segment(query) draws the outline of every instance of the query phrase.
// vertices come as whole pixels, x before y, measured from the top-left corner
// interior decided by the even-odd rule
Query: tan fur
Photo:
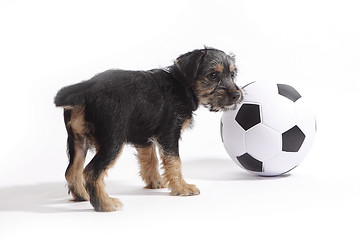
[[[220,73],[222,73],[224,69],[224,65],[219,63],[215,65],[214,70]]]
[[[183,178],[182,174],[181,165],[181,161],[179,157],[177,156],[173,156],[169,155],[161,154],[161,157],[163,165],[164,172],[163,176],[166,182],[171,190],[170,195],[179,196],[188,196],[201,194],[199,190],[195,185],[187,184]]]
[[[235,67],[232,63],[229,67],[229,71],[232,72],[235,70]]]
[[[211,97],[213,97],[209,94],[214,90],[210,89],[206,89],[202,88],[200,83],[198,81],[196,84],[196,90],[199,96],[199,104],[206,104],[210,102],[211,101]]]
[[[86,132],[86,126],[84,118],[84,107],[77,106],[73,108],[72,109],[70,122],[69,120],[68,125],[70,125],[71,126],[75,136],[76,138],[76,135],[84,135]]]
[[[137,152],[138,152],[137,156],[139,161],[140,167],[140,171],[139,173],[142,179],[146,184],[146,188],[153,189],[163,188],[167,186],[166,185],[161,177],[159,173],[158,165],[158,159],[156,153],[156,149],[154,144],[150,145],[152,146],[146,147],[136,147]]]
[[[186,119],[182,126],[181,131],[182,133],[185,129],[190,128],[192,127],[192,120],[190,119]]]
[[[65,175],[66,181],[67,179],[69,189],[72,194],[74,198],[73,200],[76,201],[84,201],[89,200],[89,196],[86,191],[84,186],[83,175],[83,168],[85,161],[85,154],[84,149],[79,146],[79,143],[75,143],[75,156],[73,160],[74,161],[72,165],[67,170]]]
[[[71,108],[72,112],[71,113],[71,118],[68,124],[73,132],[75,138],[74,141],[74,147],[75,155],[73,160],[73,164],[68,168],[65,174],[65,177],[67,181],[69,190],[73,196],[75,201],[82,201],[89,200],[89,197],[86,191],[84,186],[83,175],[83,168],[85,161],[86,153],[87,149],[86,144],[86,140],[81,137],[85,134],[86,130],[84,118],[84,108],[82,107],[76,106]]]
[[[112,198],[106,193],[105,188],[104,177],[107,175],[106,170],[98,179],[95,183],[96,195],[98,198],[100,205],[100,209],[98,209],[98,211],[107,212],[115,211],[121,208],[124,205],[116,198]]]
[[[104,177],[107,176],[107,171],[114,165],[121,154],[125,145],[123,143],[122,147],[114,161],[109,165],[97,179],[94,179],[94,177],[90,175],[84,175],[85,179],[87,185],[91,185],[95,188],[96,194],[97,199],[100,204],[100,208],[95,210],[99,211],[108,212],[115,211],[121,208],[123,204],[117,199],[116,198],[112,198],[106,193],[105,188]]]
[[[82,106],[74,106],[70,109],[72,110],[71,114],[71,118],[67,125],[71,127],[72,130],[75,138],[75,141],[80,142],[83,146],[85,148],[95,148],[97,151],[99,147],[96,140],[93,136],[92,133],[92,129],[90,129],[89,125],[85,120],[84,114],[85,108]]]
[[[200,96],[199,99],[199,104],[203,104],[208,102],[209,98],[208,97],[204,97],[202,96],[207,96],[214,90],[212,89],[205,89],[202,87],[200,82],[198,82],[200,81],[196,82],[195,86],[197,94]]]

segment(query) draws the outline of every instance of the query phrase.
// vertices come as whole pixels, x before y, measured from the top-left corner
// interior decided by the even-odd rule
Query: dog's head
[[[221,111],[235,108],[236,104],[240,103],[243,97],[241,89],[234,83],[237,73],[237,69],[235,63],[235,57],[226,54],[222,51],[210,48],[204,48],[206,49],[196,50],[182,55],[176,59],[174,67],[183,76],[182,83],[186,88],[192,88],[199,101],[199,103],[210,109],[210,111]]]

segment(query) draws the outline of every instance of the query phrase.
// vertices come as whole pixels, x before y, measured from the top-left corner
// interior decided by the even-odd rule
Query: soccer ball
[[[274,176],[286,173],[298,166],[304,159],[306,155],[309,151],[313,143],[316,131],[316,121],[314,115],[306,103],[304,98],[292,86],[267,82],[255,81],[243,87],[244,93],[244,98],[242,103],[234,110],[225,111],[222,116],[221,121],[221,134],[223,143],[227,152],[237,165],[252,173],[263,176]]]

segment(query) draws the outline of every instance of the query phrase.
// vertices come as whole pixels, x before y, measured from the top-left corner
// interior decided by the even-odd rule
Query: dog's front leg
[[[199,190],[196,186],[191,184],[187,184],[183,178],[182,173],[181,166],[181,162],[180,158],[178,154],[169,154],[162,151],[160,152],[164,171],[163,176],[168,185],[171,190],[171,191],[170,195],[179,196],[188,196],[201,194]]]

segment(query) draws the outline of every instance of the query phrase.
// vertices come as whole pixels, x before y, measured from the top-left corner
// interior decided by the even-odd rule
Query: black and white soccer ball
[[[313,143],[316,131],[316,121],[313,113],[297,90],[288,85],[268,82],[256,81],[243,87],[244,93],[244,98],[242,103],[234,110],[225,111],[222,116],[221,123],[221,134],[223,143],[227,152],[237,165],[252,173],[264,176],[275,176],[288,172],[296,167],[302,162],[309,151]]]

